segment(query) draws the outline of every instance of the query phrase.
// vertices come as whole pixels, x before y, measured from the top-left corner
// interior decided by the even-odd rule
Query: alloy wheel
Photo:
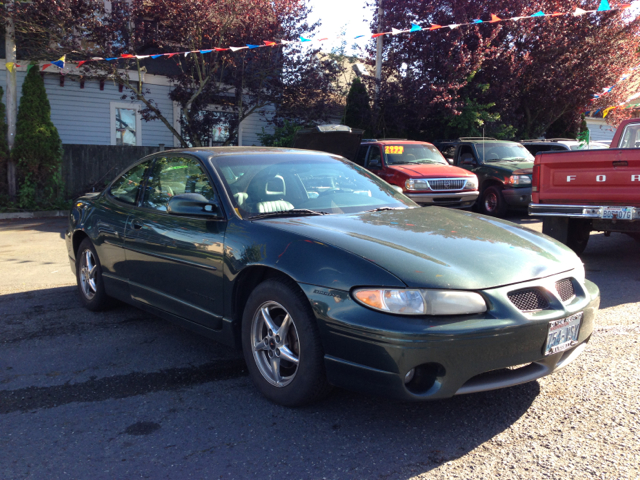
[[[488,192],[485,197],[484,202],[485,210],[488,212],[493,212],[495,211],[497,207],[498,201],[497,195],[493,192]]]
[[[93,299],[97,290],[96,283],[97,263],[91,250],[87,249],[83,253],[81,257],[80,274],[80,283],[83,294],[89,300]]]
[[[297,330],[292,318],[283,306],[276,302],[270,301],[261,305],[256,311],[253,317],[251,327],[251,346],[254,359],[261,374],[267,382],[276,387],[285,387],[292,382],[297,372],[300,360],[300,344]]]

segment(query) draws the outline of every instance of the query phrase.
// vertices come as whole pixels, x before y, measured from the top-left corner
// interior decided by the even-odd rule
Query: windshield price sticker
[[[565,350],[577,344],[578,338],[583,312],[578,313],[562,319],[550,322],[549,327],[547,341],[545,348],[545,355],[551,355]]]
[[[404,150],[404,146],[385,146],[385,154],[403,154]]]
[[[635,208],[633,207],[604,207],[602,213],[602,218],[605,219],[631,220],[633,219]]]

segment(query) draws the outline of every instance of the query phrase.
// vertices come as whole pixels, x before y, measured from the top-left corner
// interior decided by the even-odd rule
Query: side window
[[[471,146],[465,145],[460,147],[458,161],[459,165],[471,165],[475,157]]]
[[[369,149],[369,153],[366,166],[369,168],[374,167],[380,168],[382,164],[381,161],[381,154],[379,146],[375,145]]]
[[[640,148],[640,124],[628,124],[625,128],[618,148]]]
[[[359,149],[355,162],[356,163],[361,166],[364,166],[365,162],[366,155],[369,147],[367,146],[361,146]]]
[[[215,197],[215,193],[204,170],[195,159],[187,157],[171,157],[157,157],[147,183],[142,206],[162,211],[166,211],[168,203],[171,197],[186,193],[199,193],[209,200]]]
[[[455,151],[456,147],[455,145],[450,145],[452,146],[447,146],[442,148],[441,151],[442,155],[446,158],[454,159],[455,155]]]
[[[109,194],[118,200],[125,203],[132,204],[136,203],[141,184],[146,170],[151,165],[151,160],[148,161],[135,166],[126,172],[111,185],[109,192]]]

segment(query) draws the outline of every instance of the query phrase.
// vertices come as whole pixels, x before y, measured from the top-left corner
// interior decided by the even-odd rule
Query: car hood
[[[580,259],[569,249],[551,238],[512,223],[481,215],[438,207],[427,207],[379,212],[260,220],[276,228],[349,251],[383,268],[403,281],[408,287],[477,290],[522,282],[545,277],[567,271],[581,265]],[[362,279],[363,285],[367,285],[367,279]]]
[[[512,173],[518,170],[528,170],[528,174],[532,174],[533,162],[515,162],[499,161],[494,162],[486,162],[485,165],[496,169],[505,172]]]
[[[424,164],[422,165],[392,165],[388,166],[388,169],[401,173],[409,177],[416,178],[435,178],[450,177],[469,177],[474,176],[467,171],[461,168],[445,165]]]

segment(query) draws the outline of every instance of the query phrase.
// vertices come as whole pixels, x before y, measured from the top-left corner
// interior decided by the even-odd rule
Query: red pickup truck
[[[533,169],[532,188],[532,202],[529,207],[529,215],[543,217],[543,232],[567,245],[577,253],[582,253],[586,247],[591,231],[604,231],[607,236],[612,232],[626,233],[640,242],[640,119],[629,119],[620,124],[609,149],[562,152],[544,152],[536,155]]]

